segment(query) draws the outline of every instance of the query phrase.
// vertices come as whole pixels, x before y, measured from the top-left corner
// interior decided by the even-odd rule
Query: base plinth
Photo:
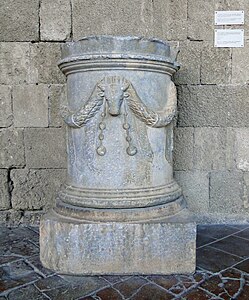
[[[180,215],[175,217],[171,220],[156,222],[123,223],[119,222],[92,223],[80,221],[63,217],[52,211],[42,218],[40,228],[40,257],[44,266],[59,273],[79,275],[122,274],[168,274],[193,273],[195,270],[196,244],[196,225],[192,222],[188,222],[188,218]]]

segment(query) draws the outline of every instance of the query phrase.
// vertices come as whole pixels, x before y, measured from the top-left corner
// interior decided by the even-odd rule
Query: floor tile
[[[91,286],[98,286],[99,288],[109,286],[110,284],[106,282],[107,281],[100,277],[102,276],[76,276],[60,275],[60,277],[70,284],[74,285],[75,286],[84,286],[87,288],[91,288]]]
[[[213,248],[209,246],[204,247],[197,250],[197,266],[198,266],[206,270],[213,272],[218,272],[232,266],[233,265],[240,262],[241,258],[238,257],[233,255],[227,254],[217,249]]]
[[[222,278],[240,279],[244,276],[243,275],[240,271],[233,268],[230,268],[222,272],[221,273]]]
[[[136,291],[139,288],[143,285],[147,283],[148,283],[148,281],[138,276],[136,276],[131,278],[113,285],[113,287],[119,291],[125,298],[131,297]]]
[[[32,231],[29,228],[25,227],[18,227],[8,228],[0,227],[0,239],[3,235],[4,236],[4,240],[7,242],[21,241],[22,240],[35,239],[40,236],[38,234]]]
[[[92,293],[95,291],[105,287],[109,284],[103,279],[96,276],[84,276],[86,277],[75,276],[75,280],[72,279],[71,282],[58,288],[54,288],[46,291],[44,291],[44,293],[54,300],[68,300],[77,299],[81,297],[83,297]],[[49,284],[48,282],[47,280],[47,284]],[[48,278],[45,279],[49,279],[49,276]]]
[[[249,223],[245,224],[231,224],[227,225],[227,226],[235,228],[241,230],[247,228],[249,228]]]
[[[239,256],[243,258],[249,257],[249,240],[244,239],[234,236],[230,236],[224,239],[223,239],[211,244],[210,246],[229,253],[235,255]]]
[[[113,284],[121,281],[121,280],[120,276],[104,275],[106,276],[100,276],[105,279],[110,283]]]
[[[152,284],[148,284],[148,285],[143,286],[135,295],[130,298],[130,300],[167,300],[172,299],[175,297],[168,293],[164,290],[157,286]]]
[[[100,298],[98,299],[105,300],[123,300],[122,296],[114,289],[110,287],[105,289],[104,289],[96,293],[96,296]]]
[[[16,261],[18,262],[13,262],[8,264],[1,267],[0,268],[0,293],[5,292],[9,289],[23,285],[37,280],[41,277],[33,271],[24,261]]]
[[[224,237],[235,233],[239,231],[239,229],[233,228],[226,225],[200,225],[197,227],[197,231],[200,235],[201,234],[212,237],[212,238],[219,239]]]
[[[45,294],[53,300],[73,300],[85,297],[85,296],[90,294],[101,288],[96,284],[91,286],[81,285],[79,286],[69,285],[54,289],[47,291],[44,292],[44,295]]]
[[[35,285],[40,291],[44,291],[53,289],[61,287],[67,285],[69,285],[70,284],[59,276],[57,275],[53,275],[55,276],[46,277],[48,278],[43,278],[39,280],[35,283]]]
[[[171,275],[167,276],[159,275],[154,275],[152,276],[148,276],[147,278],[152,281],[166,289],[169,289],[178,284],[179,282],[176,277],[177,276]]]
[[[242,262],[235,265],[234,268],[235,268],[244,272],[249,273],[249,259],[247,259]]]
[[[121,275],[119,276],[122,281],[126,280],[132,277],[135,277],[132,275]]]
[[[18,256],[7,255],[3,255],[1,256],[0,257],[0,266],[7,263],[13,262],[19,260],[23,259]]]
[[[32,243],[26,240],[17,240],[13,241],[9,241],[4,243],[1,243],[0,248],[0,255],[16,255],[28,257],[31,256],[40,254],[39,253],[39,248]]]
[[[48,298],[46,297],[33,286],[35,285],[29,285],[25,287],[23,287],[21,288],[13,291],[8,294],[8,300],[29,300],[27,299],[34,300],[48,300]]]
[[[199,282],[204,280],[204,278],[203,274],[202,274],[198,273],[200,274],[188,275],[178,275],[176,276],[183,285],[185,289],[187,289],[193,286],[198,284]]]
[[[216,241],[216,239],[209,236],[207,236],[203,234],[197,234],[196,246],[197,248],[201,246],[203,246],[212,242]]]
[[[41,263],[39,255],[35,255],[35,256],[30,257],[25,260],[29,263],[30,263],[31,267],[35,268],[45,276],[45,277],[51,275],[55,273],[55,272],[44,267],[43,266]]]
[[[246,230],[243,230],[239,232],[234,234],[234,235],[242,238],[247,239],[249,240],[249,229],[244,229]]]
[[[197,289],[192,290],[188,293],[185,295],[183,296],[185,297],[181,299],[188,300],[198,300],[213,299],[213,300],[216,298],[212,298],[209,293],[201,289],[197,288]]]
[[[220,294],[224,291],[223,286],[222,288],[223,284],[222,280],[219,275],[215,275],[208,279],[203,283],[199,286],[202,288],[218,296]]]
[[[214,294],[224,300],[237,299],[236,297],[239,293],[240,289],[242,289],[245,284],[245,281],[242,274],[234,269],[230,269],[225,271],[220,274],[210,277],[210,278],[200,285],[200,287],[213,294]]]
[[[249,286],[247,285],[245,286],[244,286],[242,291],[241,292],[237,297],[236,300],[248,300],[249,298]]]

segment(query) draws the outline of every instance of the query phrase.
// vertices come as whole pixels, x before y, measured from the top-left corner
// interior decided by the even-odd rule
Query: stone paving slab
[[[56,300],[154,300],[177,299],[190,300],[215,299],[228,299],[249,300],[249,224],[247,225],[210,225],[198,227],[197,246],[197,266],[196,273],[192,275],[174,275],[166,276],[160,275],[138,276],[72,276],[57,274],[43,267],[40,262],[39,255],[39,232],[37,227],[20,227],[12,228],[0,227],[0,300],[41,300],[45,299]]]

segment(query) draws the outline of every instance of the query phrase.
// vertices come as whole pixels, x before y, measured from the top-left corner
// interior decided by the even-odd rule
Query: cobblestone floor
[[[36,299],[71,300],[75,299],[82,300],[116,300],[127,299],[134,300],[199,299],[241,299],[249,300],[249,225],[230,225],[198,226],[197,251],[197,269],[195,275],[155,276],[108,276],[78,277],[58,275],[47,269],[43,268],[39,260],[39,238],[38,227],[26,227],[12,228],[0,227],[0,300],[31,300]]]

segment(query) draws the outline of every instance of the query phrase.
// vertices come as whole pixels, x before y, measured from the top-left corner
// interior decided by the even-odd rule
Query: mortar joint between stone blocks
[[[38,42],[42,41],[41,40],[41,18],[40,14],[41,6],[41,1],[43,0],[39,0],[38,13]]]
[[[70,11],[71,21],[70,36],[70,40],[73,40],[73,5],[72,0],[68,0],[70,1]]]

